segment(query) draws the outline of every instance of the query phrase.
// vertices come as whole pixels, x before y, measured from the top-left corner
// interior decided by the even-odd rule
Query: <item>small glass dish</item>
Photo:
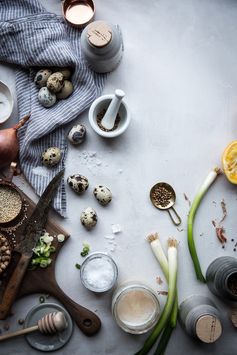
[[[105,292],[113,288],[117,280],[118,274],[118,269],[116,264],[112,258],[108,254],[101,252],[94,252],[89,255],[81,265],[80,273],[82,284],[89,290],[94,292],[99,293]]]

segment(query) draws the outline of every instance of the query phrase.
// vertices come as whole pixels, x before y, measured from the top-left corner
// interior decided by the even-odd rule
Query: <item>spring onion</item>
[[[220,169],[218,168],[214,168],[208,175],[205,180],[194,199],[189,212],[188,219],[188,244],[191,257],[192,258],[196,274],[198,280],[205,283],[206,282],[202,272],[201,268],[197,254],[193,235],[193,228],[195,216],[201,201],[211,185],[215,181],[216,177],[220,174]]]
[[[152,234],[147,237],[148,242],[150,242],[150,245],[154,254],[160,265],[165,276],[167,281],[168,281],[168,261],[166,256],[164,252],[159,238],[157,233],[153,234]]]
[[[161,338],[159,341],[158,346],[156,350],[155,355],[162,355],[164,352],[171,336],[173,330],[176,326],[178,313],[178,301],[177,288],[176,290],[176,297],[173,308],[171,314],[169,322],[166,326],[162,333]],[[156,233],[149,236],[148,235],[148,240],[150,243],[151,248],[159,263],[166,278],[166,279],[168,283],[168,262],[166,256],[164,252],[157,233]]]
[[[83,249],[81,253],[79,254],[83,257],[84,257],[88,255],[90,251],[90,245],[89,244],[84,242],[83,245]]]
[[[155,355],[163,355],[164,353],[170,338],[172,334],[173,328],[170,323],[168,323],[165,328],[163,332],[160,340],[156,350],[154,354]]]
[[[151,248],[159,263],[166,278],[167,283],[169,280],[168,261],[163,249],[157,233],[148,236],[147,238],[150,243]],[[176,300],[174,306],[174,308],[172,312],[170,321],[173,328],[175,328],[176,327],[178,310],[178,304],[177,289],[176,291]]]
[[[158,337],[169,322],[170,317],[175,302],[176,296],[176,292],[177,270],[177,248],[178,242],[174,239],[168,239],[168,277],[169,281],[168,286],[168,295],[164,309],[158,322],[154,328],[151,334],[145,342],[143,347],[140,351],[135,354],[137,355],[146,355],[150,350],[156,341]]]
[[[65,239],[65,235],[61,234],[58,234],[57,237],[58,242],[63,243]]]
[[[48,267],[51,263],[52,259],[50,257],[51,254],[55,252],[55,247],[51,245],[54,238],[49,235],[49,233],[45,232],[40,238],[36,245],[33,249],[33,255],[31,260],[30,269],[34,269],[38,266],[42,268],[44,268]]]

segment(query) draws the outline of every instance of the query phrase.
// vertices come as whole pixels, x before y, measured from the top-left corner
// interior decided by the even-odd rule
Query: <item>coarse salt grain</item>
[[[90,287],[96,290],[100,290],[109,289],[113,283],[115,275],[114,267],[113,266],[110,261],[104,258],[94,258],[96,259],[89,260],[86,264],[83,270],[83,278],[85,283]]]
[[[115,234],[122,232],[121,231],[121,226],[118,224],[112,224],[111,228],[112,226],[112,233]]]
[[[115,239],[113,235],[109,235],[107,236],[103,237],[106,239],[114,240]]]

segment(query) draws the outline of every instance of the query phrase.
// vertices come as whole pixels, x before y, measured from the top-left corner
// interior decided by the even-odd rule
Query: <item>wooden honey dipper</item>
[[[37,330],[44,334],[54,334],[54,333],[63,331],[67,326],[67,322],[65,316],[63,312],[55,312],[47,314],[45,316],[38,321],[37,325],[11,333],[0,336],[0,341],[1,341],[21,335],[36,331]]]

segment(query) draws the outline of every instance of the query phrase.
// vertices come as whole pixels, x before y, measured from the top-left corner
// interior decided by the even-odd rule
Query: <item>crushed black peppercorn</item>
[[[120,122],[121,118],[118,112],[118,114],[117,114],[114,125],[112,129],[106,129],[101,123],[102,120],[106,112],[106,109],[104,109],[98,113],[97,116],[96,121],[97,119],[97,123],[100,129],[106,132],[115,131],[113,130],[117,129]]]

